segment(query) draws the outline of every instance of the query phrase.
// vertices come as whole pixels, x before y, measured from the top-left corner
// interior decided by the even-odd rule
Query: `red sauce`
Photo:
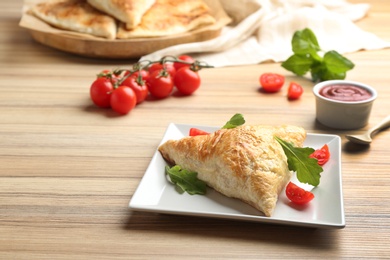
[[[320,89],[319,93],[323,96],[330,99],[341,101],[348,101],[352,102],[357,101],[361,101],[369,99],[372,95],[369,91],[364,88],[353,85],[347,84],[336,84],[338,85],[334,85],[324,86],[324,87]]]

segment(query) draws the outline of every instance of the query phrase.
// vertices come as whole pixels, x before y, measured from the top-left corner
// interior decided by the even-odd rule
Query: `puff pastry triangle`
[[[31,8],[31,12],[36,16],[49,24],[59,28],[77,32],[79,32],[110,39],[115,39],[116,37],[117,25],[115,19],[97,10],[91,6],[84,0],[52,0],[50,1],[42,2],[35,5]]]
[[[183,168],[198,173],[198,178],[204,181],[211,187],[226,196],[239,199],[251,205],[262,212],[267,216],[271,216],[274,210],[280,193],[289,181],[292,173],[288,170],[287,159],[280,144],[273,138],[276,136],[301,148],[307,135],[302,127],[284,125],[278,127],[268,126],[242,126],[231,129],[222,129],[208,135],[185,137],[179,140],[169,140],[161,145],[158,149],[165,160],[171,164],[179,165]]]
[[[100,10],[115,17],[117,19],[125,23],[127,28],[130,29],[135,28],[141,21],[142,17],[145,13],[157,0],[87,0],[91,5]]]
[[[139,25],[134,28],[129,28],[128,24],[122,24],[119,28],[117,37],[123,39],[139,37],[150,37],[165,36],[187,32],[199,27],[213,24],[216,22],[215,18],[211,15],[209,7],[201,0],[156,0],[156,2],[143,16]]]

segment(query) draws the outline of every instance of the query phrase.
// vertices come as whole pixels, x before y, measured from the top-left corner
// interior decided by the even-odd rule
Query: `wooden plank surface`
[[[141,104],[127,116],[118,116],[110,111],[95,108],[89,99],[88,91],[95,74],[104,69],[129,66],[134,61],[101,60],[79,57],[52,49],[35,42],[24,28],[17,26],[21,15],[22,0],[0,3],[0,191],[0,259],[250,259],[313,258],[335,259],[369,258],[384,259],[390,256],[390,173],[390,135],[388,131],[378,134],[371,146],[364,149],[347,143],[345,137],[346,131],[332,130],[315,123],[314,98],[311,89],[313,85],[309,80],[296,77],[282,69],[279,64],[270,63],[258,65],[202,70],[202,87],[194,96],[182,98],[176,97]],[[336,134],[342,138],[342,159],[344,204],[347,227],[339,230],[312,229],[215,219],[166,215],[131,211],[127,206],[169,123],[193,123],[203,125],[215,125],[237,112],[243,113],[248,122],[275,124],[291,123],[303,126],[310,133]],[[354,133],[362,132],[390,113],[390,49],[346,54],[356,65],[347,78],[375,86],[379,94],[372,111],[369,126]],[[305,92],[302,99],[290,103],[283,92],[267,96],[258,92],[258,76],[265,71],[279,72],[287,76],[287,80],[296,80],[304,86]],[[356,24],[390,42],[390,1],[370,1],[372,7],[368,16]]]

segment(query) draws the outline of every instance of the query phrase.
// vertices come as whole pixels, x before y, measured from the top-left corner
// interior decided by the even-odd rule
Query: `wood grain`
[[[26,30],[18,26],[21,14],[22,0],[0,2],[0,201],[0,259],[279,259],[283,258],[332,259],[387,259],[390,254],[390,161],[390,131],[379,133],[370,147],[362,148],[346,143],[345,131],[331,130],[315,122],[314,99],[311,90],[313,83],[303,78],[297,78],[283,70],[279,64],[268,63],[259,65],[201,70],[203,83],[200,90],[191,97],[171,97],[165,100],[144,102],[127,116],[118,116],[110,111],[95,108],[89,99],[89,87],[97,72],[109,68],[125,67],[135,61],[121,61],[84,58],[58,51],[35,42]],[[237,112],[243,113],[248,122],[275,124],[290,123],[300,125],[312,133],[336,134],[342,138],[342,170],[346,228],[339,230],[323,230],[204,218],[177,216],[130,211],[127,206],[168,124],[172,122],[215,125]],[[371,51],[363,51],[346,55],[357,65],[348,75],[348,79],[364,82],[375,87],[379,94],[374,106],[368,126],[352,133],[361,133],[390,113],[390,49]],[[295,102],[289,102],[284,91],[273,95],[264,95],[258,91],[258,76],[265,71],[279,72],[302,84],[305,89],[303,97]],[[390,1],[370,1],[372,6],[368,16],[356,24],[390,42],[390,32],[386,25],[390,23]]]

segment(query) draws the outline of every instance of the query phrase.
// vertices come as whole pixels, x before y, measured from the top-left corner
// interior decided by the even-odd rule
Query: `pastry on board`
[[[275,140],[274,135],[301,148],[306,137],[306,132],[303,128],[289,125],[277,126],[253,126],[245,125],[230,129],[221,129],[209,134],[183,138],[179,140],[169,140],[159,146],[158,150],[166,161],[172,165],[179,165],[184,169],[198,173],[198,178],[217,191],[226,196],[239,199],[252,206],[262,212],[268,217],[272,216],[280,193],[290,180],[292,174],[289,170],[286,156],[280,144]]]
[[[156,1],[157,0],[87,0],[89,4],[90,4],[101,11],[111,15],[117,19],[125,24],[127,29],[132,29],[136,27],[140,23],[143,16],[147,10],[149,10]]]
[[[144,37],[158,37],[178,34],[216,23],[216,19],[212,15],[210,10],[206,3],[202,0],[91,0],[47,0],[34,5],[31,9],[31,13],[45,22],[55,27],[62,29],[96,36],[111,39],[128,39]]]
[[[202,0],[156,0],[156,2],[143,16],[139,25],[131,30],[124,23],[119,27],[117,37],[121,39],[124,39],[140,37],[151,37],[164,36],[186,32],[202,26],[214,24],[217,20],[212,16],[208,7]]]
[[[45,22],[55,27],[63,29],[111,39],[116,39],[117,23],[115,19],[108,15],[97,10],[87,3],[86,0],[52,0],[39,3],[35,5],[31,8],[31,12],[36,16]]]

